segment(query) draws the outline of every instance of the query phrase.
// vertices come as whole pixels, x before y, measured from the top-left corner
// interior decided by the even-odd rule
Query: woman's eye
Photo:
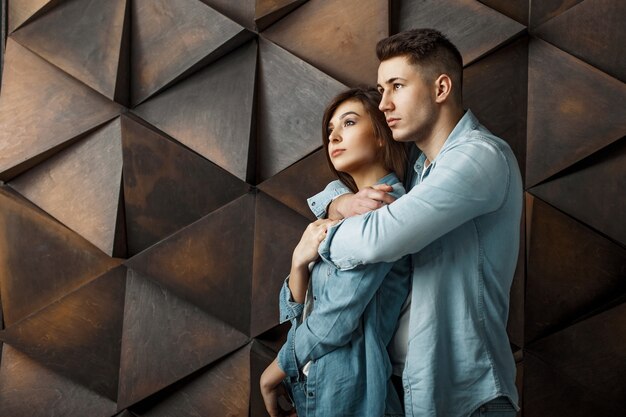
[[[356,123],[352,120],[347,120],[344,122],[344,126],[351,126],[355,124]]]

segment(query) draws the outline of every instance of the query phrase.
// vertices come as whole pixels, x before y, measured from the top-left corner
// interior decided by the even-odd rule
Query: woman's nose
[[[333,130],[329,135],[329,141],[332,142],[339,142],[341,139],[341,137],[337,131],[338,130]]]

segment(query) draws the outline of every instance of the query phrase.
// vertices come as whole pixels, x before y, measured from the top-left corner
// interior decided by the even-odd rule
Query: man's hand
[[[366,213],[379,208],[386,204],[390,204],[396,199],[388,193],[394,189],[386,184],[378,184],[371,187],[364,188],[355,194],[345,194],[335,199],[328,207],[328,218],[336,220]]]
[[[295,409],[288,410],[284,410],[279,406],[279,397],[286,397],[286,393],[281,383],[283,379],[287,376],[278,365],[276,358],[266,369],[261,376],[260,383],[261,392],[265,405],[270,417],[297,417]]]

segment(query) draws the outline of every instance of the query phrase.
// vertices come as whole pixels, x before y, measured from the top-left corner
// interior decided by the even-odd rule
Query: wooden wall
[[[329,98],[346,87],[375,82],[377,63],[373,46],[381,37],[412,27],[435,27],[447,34],[463,53],[465,102],[491,130],[512,144],[525,177],[526,203],[519,265],[511,295],[510,340],[518,365],[518,381],[525,417],[626,415],[626,106],[625,3],[621,0],[306,0],[9,0],[0,101],[0,320],[0,415],[16,417],[61,416],[264,416],[257,379],[284,339],[286,328],[278,325],[277,292],[288,270],[291,251],[311,216],[304,202],[331,178],[320,149],[321,112]]]

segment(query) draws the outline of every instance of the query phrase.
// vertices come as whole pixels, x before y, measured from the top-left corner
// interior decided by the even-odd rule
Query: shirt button
[[[314,397],[314,393],[312,392],[308,392],[308,397]]]
[[[314,301],[318,299],[317,298],[316,296],[313,296],[313,299]]]
[[[311,205],[314,206],[317,204],[314,202],[312,202]]]

